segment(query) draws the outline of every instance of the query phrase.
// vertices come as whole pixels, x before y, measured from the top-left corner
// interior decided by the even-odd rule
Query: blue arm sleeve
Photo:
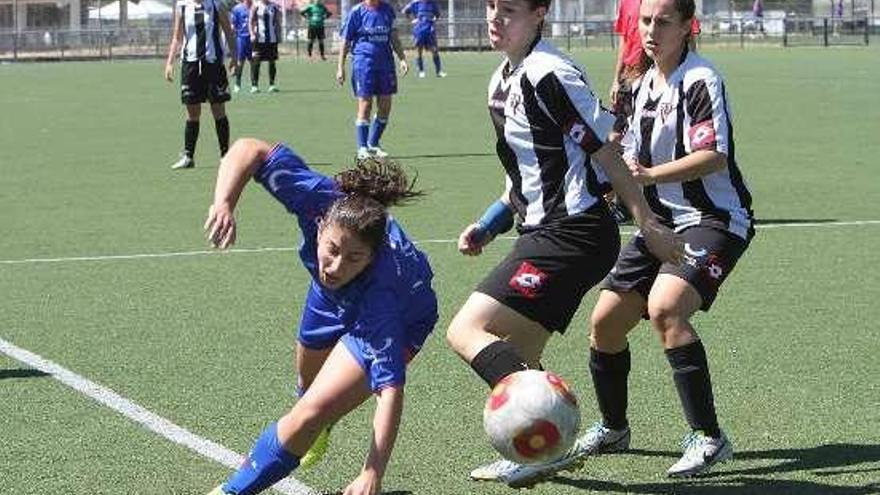
[[[514,221],[513,211],[501,200],[498,200],[487,208],[483,215],[477,222],[481,230],[487,235],[494,236],[508,231],[513,227]]]
[[[321,215],[332,202],[340,196],[335,183],[331,178],[312,171],[298,155],[286,145],[278,144],[269,153],[265,161],[255,173],[254,178],[260,184],[291,213],[297,216],[302,220],[308,220]]]

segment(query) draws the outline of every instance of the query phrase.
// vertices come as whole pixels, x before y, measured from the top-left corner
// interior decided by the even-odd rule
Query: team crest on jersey
[[[512,113],[516,114],[519,113],[523,113],[523,106],[522,95],[519,93],[513,93],[508,97],[507,103],[510,108]]]
[[[706,275],[716,284],[719,284],[725,273],[721,258],[714,254],[711,254],[706,260],[703,266]]]
[[[670,115],[674,107],[672,103],[664,102],[659,105],[659,114],[661,123],[665,122],[666,118]]]
[[[542,291],[548,275],[527,261],[523,261],[514,275],[510,279],[509,284],[512,288],[527,298],[533,299],[539,296]]]

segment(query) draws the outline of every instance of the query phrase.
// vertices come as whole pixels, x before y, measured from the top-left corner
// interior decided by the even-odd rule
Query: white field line
[[[244,459],[242,456],[219,444],[195,434],[127,399],[110,389],[87,379],[55,363],[0,338],[0,352],[30,367],[41,371],[101,404],[112,409],[133,421],[167,439],[182,445],[205,457],[232,469],[237,469]],[[315,495],[319,493],[290,476],[273,486],[277,491],[289,495]],[[206,492],[213,487],[206,487]]]
[[[131,260],[138,259],[163,258],[211,255],[276,252],[284,252],[295,251],[299,248],[291,247],[265,247],[263,248],[236,248],[223,251],[215,250],[202,250],[179,252],[149,253],[122,255],[105,255],[47,258],[32,258],[12,260],[0,260],[0,265],[9,265],[93,261]],[[765,230],[791,228],[820,228],[859,226],[880,225],[880,220],[855,220],[853,221],[819,222],[797,222],[773,224],[760,224],[756,226],[756,230]],[[425,240],[415,241],[415,244],[450,244],[457,243],[457,239],[429,239]],[[627,235],[634,233],[635,229],[626,229],[621,232]],[[498,239],[511,240],[517,238],[514,236],[503,236]]]

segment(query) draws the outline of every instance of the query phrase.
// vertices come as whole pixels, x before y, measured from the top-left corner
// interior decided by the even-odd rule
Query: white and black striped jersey
[[[255,31],[256,37],[254,41],[258,43],[279,43],[276,27],[277,17],[279,13],[279,9],[277,5],[269,1],[257,0],[254,4],[254,18],[256,27]]]
[[[652,67],[634,90],[634,111],[624,143],[626,157],[635,159],[644,166],[660,165],[683,157],[697,150],[714,150],[727,156],[727,167],[717,172],[684,182],[662,183],[644,187],[644,193],[652,209],[678,230],[697,225],[708,226],[724,229],[744,239],[750,239],[754,233],[751,195],[739,168],[736,158],[730,107],[723,80],[715,68],[707,60],[692,52],[685,55],[681,64],[669,78],[664,88],[655,88],[656,67]]]
[[[494,74],[488,88],[489,110],[497,135],[496,151],[507,174],[507,189],[512,206],[521,219],[521,227],[528,229],[542,226],[589,209],[599,200],[606,174],[591,165],[590,154],[602,147],[614,123],[614,117],[604,109],[591,90],[583,70],[547,41],[538,41],[522,62],[512,69],[506,59]]]
[[[222,63],[225,50],[225,41],[222,35],[218,19],[220,15],[226,15],[220,13],[220,3],[216,0],[178,0],[176,5],[179,17],[183,20],[184,32],[184,41],[181,51],[181,59],[188,62],[203,61],[211,63],[218,62]]]

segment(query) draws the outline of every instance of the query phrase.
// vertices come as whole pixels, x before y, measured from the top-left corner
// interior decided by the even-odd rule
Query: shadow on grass
[[[16,369],[0,369],[0,380],[6,379],[25,378],[36,378],[50,376],[46,373],[35,369],[18,368]]]
[[[737,452],[734,459],[755,461],[766,460],[780,461],[768,466],[718,471],[699,478],[661,483],[629,484],[586,479],[554,478],[550,481],[587,490],[647,494],[700,495],[704,494],[731,495],[743,495],[760,493],[820,495],[857,495],[880,494],[880,482],[851,486],[834,485],[812,481],[776,479],[761,477],[796,472],[809,472],[818,477],[853,474],[880,473],[880,466],[850,469],[846,467],[867,463],[880,463],[880,445],[860,444],[832,444],[803,449],[783,449]],[[674,460],[679,454],[675,452],[639,450],[632,450],[628,454],[652,457],[668,457]]]

